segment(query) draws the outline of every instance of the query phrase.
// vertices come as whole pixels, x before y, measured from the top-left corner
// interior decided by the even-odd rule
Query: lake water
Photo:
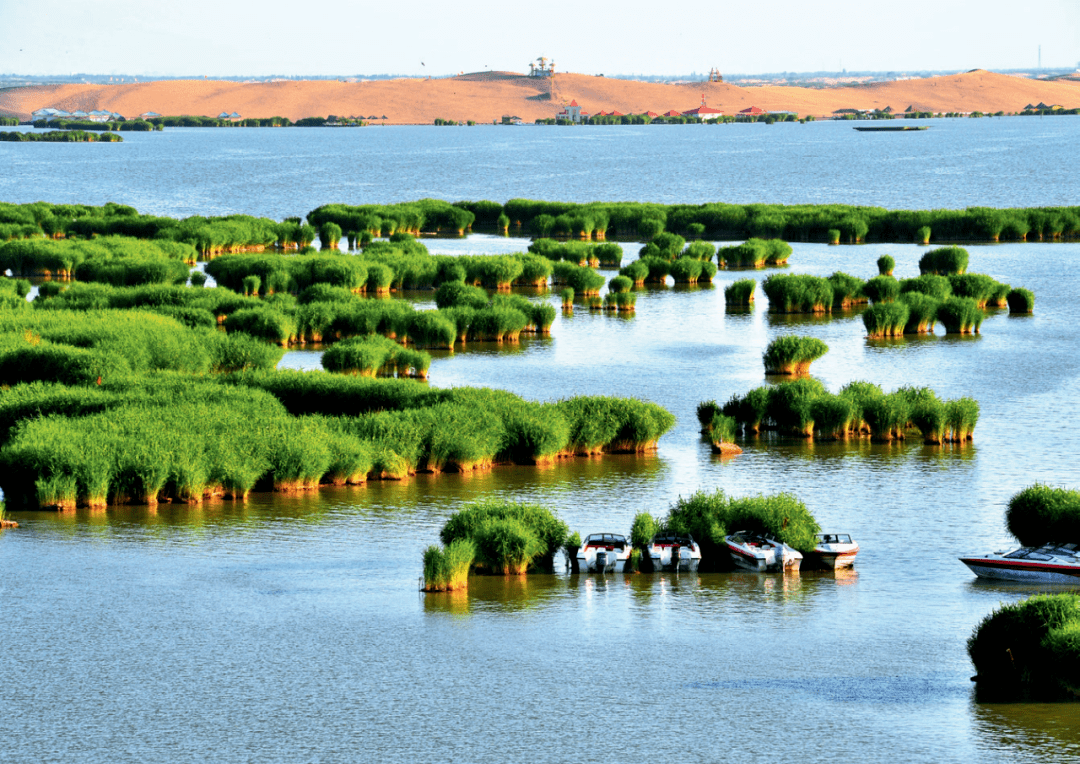
[[[1080,487],[1080,365],[1076,268],[1080,244],[971,246],[971,270],[1036,291],[1036,313],[1023,318],[994,311],[977,337],[867,341],[857,312],[821,318],[770,316],[762,295],[755,310],[726,312],[721,288],[746,273],[721,272],[714,287],[643,290],[632,319],[578,311],[557,319],[550,337],[505,347],[482,343],[434,359],[431,384],[499,386],[536,400],[583,394],[635,395],[667,406],[679,421],[654,455],[571,460],[547,470],[508,466],[473,475],[424,476],[297,497],[258,495],[246,504],[14,514],[23,527],[0,534],[0,685],[5,707],[1,761],[532,761],[793,759],[804,760],[1039,762],[1080,761],[1080,707],[976,704],[964,642],[976,623],[999,604],[1028,596],[1035,588],[981,583],[955,558],[1009,545],[1002,514],[1008,496],[1036,480]],[[281,217],[328,203],[442,197],[857,202],[896,207],[1079,203],[1075,175],[1062,159],[1080,119],[1038,120],[936,120],[925,134],[862,137],[841,124],[583,130],[384,128],[346,131],[192,130],[135,136],[121,145],[0,145],[0,161],[16,168],[0,179],[0,200],[115,201],[166,214],[244,212]],[[676,497],[719,488],[735,495],[785,490],[799,495],[827,530],[851,533],[862,545],[854,573],[789,576],[736,574],[474,578],[466,594],[420,594],[420,556],[450,513],[472,499],[494,496],[546,503],[579,532],[627,532],[636,511],[663,514]],[[761,351],[783,332],[812,333],[831,347],[812,372],[832,390],[858,378],[884,386],[929,385],[944,397],[975,396],[983,410],[972,445],[812,444],[771,437],[745,441],[745,454],[721,462],[698,437],[694,406],[763,384]],[[899,278],[917,274],[917,245],[795,245],[789,272],[827,275],[838,268],[867,279],[882,252],[894,256]],[[517,251],[524,243],[479,234],[464,240],[430,240],[435,253]],[[320,355],[311,350],[287,353],[286,366],[317,369]],[[890,154],[912,154],[904,172],[885,173]],[[715,148],[697,171],[692,158]],[[406,296],[424,306],[431,295]]]

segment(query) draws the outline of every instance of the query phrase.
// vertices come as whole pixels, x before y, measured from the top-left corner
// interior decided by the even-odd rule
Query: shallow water
[[[977,337],[867,341],[857,311],[824,318],[770,316],[763,295],[751,311],[725,311],[722,286],[746,275],[762,280],[769,272],[720,272],[715,287],[648,289],[631,319],[579,310],[556,319],[551,338],[533,338],[511,348],[480,342],[432,362],[431,385],[490,385],[542,400],[577,394],[637,395],[669,407],[680,421],[655,454],[569,460],[549,469],[506,467],[471,475],[428,476],[295,497],[259,495],[247,502],[59,514],[14,513],[22,528],[0,533],[0,684],[6,712],[0,761],[479,761],[680,758],[697,762],[786,757],[821,762],[843,754],[867,761],[1080,762],[1080,706],[976,704],[964,644],[973,627],[999,603],[1028,596],[1034,588],[978,582],[956,557],[1008,546],[1002,513],[1008,496],[1034,481],[1080,486],[1080,374],[1076,330],[1080,316],[1072,270],[1080,255],[1078,244],[970,246],[972,270],[1036,291],[1036,313],[1022,318],[995,311]],[[417,591],[421,554],[451,512],[474,498],[496,496],[546,503],[579,532],[626,532],[636,511],[663,514],[676,497],[719,487],[734,495],[785,490],[799,495],[827,530],[851,533],[862,546],[854,574],[568,576],[473,579],[467,594],[424,595]],[[812,371],[832,391],[857,378],[884,386],[930,385],[943,397],[973,396],[983,409],[972,445],[806,443],[772,437],[747,440],[743,456],[720,461],[698,437],[694,407],[764,383],[760,356],[769,339],[788,331],[814,334],[831,346]],[[796,243],[788,272],[827,275],[838,268],[867,279],[885,251],[895,258],[898,277],[915,275],[922,248],[908,244],[841,247]],[[436,252],[506,251],[507,239],[478,236],[428,242]],[[289,352],[283,365],[318,369],[318,351]],[[185,192],[183,180],[162,188],[163,204]],[[431,295],[404,296],[426,306]]]

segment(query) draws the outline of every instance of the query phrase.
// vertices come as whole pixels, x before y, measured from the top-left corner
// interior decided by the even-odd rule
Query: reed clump
[[[768,429],[786,435],[810,439],[837,440],[866,436],[876,441],[902,440],[920,435],[926,444],[963,443],[971,440],[979,417],[979,404],[971,398],[941,400],[930,388],[902,388],[892,393],[884,393],[878,385],[862,382],[851,382],[835,394],[828,392],[818,380],[806,378],[753,389],[744,395],[733,395],[721,409],[723,415],[734,420],[736,430],[751,435]],[[699,405],[699,418],[714,415],[715,401]]]
[[[895,260],[889,255],[883,255],[877,259],[876,264],[878,268],[879,275],[886,276],[892,276],[895,265]]]
[[[919,267],[921,274],[949,275],[958,274],[963,274],[968,266],[969,254],[964,248],[956,246],[947,246],[934,249],[927,252],[920,258]]]
[[[1080,538],[1080,491],[1036,483],[1014,494],[1008,501],[1006,512],[1006,522],[1009,532],[1024,546],[1039,546],[1049,543],[1063,543]]]
[[[949,334],[978,334],[985,315],[974,299],[965,297],[951,297],[942,302],[937,311],[937,318]]]
[[[726,551],[724,537],[730,533],[741,530],[761,533],[777,539],[802,552],[810,551],[816,544],[814,536],[820,529],[816,521],[805,505],[790,493],[741,497],[728,497],[721,489],[712,493],[696,492],[687,499],[679,498],[670,508],[661,524],[665,530],[690,534],[701,547],[701,570],[725,570],[731,567],[730,558]]]
[[[1025,288],[1013,288],[1008,292],[1007,299],[1008,306],[1011,313],[1029,314],[1033,312],[1035,298],[1033,292]]]
[[[435,592],[453,591],[467,588],[469,571],[476,557],[476,543],[471,539],[460,538],[443,547],[431,545],[424,551],[423,564],[424,591]]]
[[[757,282],[753,279],[741,279],[727,286],[724,290],[725,302],[727,306],[734,307],[747,307],[753,304]]]
[[[827,279],[803,274],[776,274],[766,278],[761,287],[769,299],[769,311],[776,313],[823,313],[831,311],[834,303],[834,293],[832,285]]]
[[[828,277],[828,281],[833,291],[833,308],[846,309],[854,305],[868,302],[868,297],[863,293],[863,288],[866,282],[856,277],[846,273],[837,271]]]
[[[540,505],[490,500],[472,504],[453,514],[444,525],[440,533],[440,539],[447,548],[459,541],[469,541],[475,545],[475,557],[472,563],[473,572],[501,575],[523,575],[531,570],[549,572],[553,570],[555,553],[564,545],[569,534],[568,526],[550,510]]]
[[[894,302],[898,297],[900,293],[900,283],[890,275],[880,275],[871,279],[864,284],[862,288],[862,293],[873,303],[885,303]]]
[[[876,302],[863,312],[862,319],[869,338],[874,339],[889,337],[898,337],[903,335],[908,322],[910,313],[908,304],[904,302]]]
[[[809,374],[810,364],[828,352],[828,346],[818,338],[794,335],[784,335],[770,342],[763,354],[763,360],[766,374]]]
[[[981,700],[1000,702],[1075,700],[1080,691],[1080,595],[1072,593],[1036,595],[1016,603],[1001,605],[976,626],[967,642],[968,654],[975,668],[978,695]]]

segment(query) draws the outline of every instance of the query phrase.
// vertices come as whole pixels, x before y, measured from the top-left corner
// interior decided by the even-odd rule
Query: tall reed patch
[[[951,297],[943,302],[938,308],[937,317],[949,334],[971,334],[978,333],[985,315],[974,299],[963,297]]]
[[[472,540],[476,546],[475,570],[499,575],[518,575],[526,573],[530,569],[548,571],[553,569],[554,555],[563,545],[569,533],[568,527],[554,512],[540,505],[489,500],[474,503],[453,514],[444,525],[440,533],[440,540],[448,547],[458,540]]]
[[[626,277],[630,278],[634,284],[639,286],[643,285],[648,277],[650,272],[648,264],[639,260],[635,260],[620,269],[619,274]]]
[[[905,438],[906,426],[911,417],[912,406],[907,396],[900,392],[895,392],[866,400],[863,405],[862,412],[863,420],[868,424],[872,440],[887,442],[895,439],[900,440]]]
[[[471,539],[461,538],[444,547],[433,545],[424,550],[423,562],[424,591],[433,592],[453,591],[467,588],[469,570],[476,557],[476,543]]]
[[[946,405],[946,424],[952,442],[961,443],[973,439],[973,431],[977,423],[980,412],[979,404],[973,398],[964,397],[950,401]]]
[[[815,399],[825,394],[825,389],[820,381],[810,378],[804,378],[776,385],[768,389],[769,393],[767,414],[769,419],[774,427],[784,433],[800,437],[813,438],[815,423],[813,417]]]
[[[770,342],[763,354],[763,360],[766,374],[809,374],[810,364],[828,352],[828,347],[822,340],[812,337],[793,335],[784,335]]]
[[[834,298],[833,287],[827,279],[803,274],[776,274],[766,278],[761,287],[769,299],[769,311],[776,313],[818,313],[831,311]]]
[[[1035,595],[1019,602],[1000,606],[978,624],[967,642],[968,654],[976,670],[978,699],[1000,702],[1070,700],[1080,693],[1080,595],[1072,593]]]
[[[1006,522],[1009,532],[1024,546],[1039,546],[1049,543],[1063,543],[1080,537],[1080,491],[1036,482],[1015,494],[1007,501]]]
[[[964,248],[956,246],[947,246],[928,251],[920,258],[919,267],[921,274],[951,275],[964,273],[968,265],[969,255]]]
[[[901,282],[901,295],[914,292],[924,294],[940,301],[947,299],[952,296],[952,288],[948,277],[934,274],[924,274],[917,278],[905,279]]]
[[[1010,313],[1014,313],[1029,314],[1033,312],[1034,302],[1035,298],[1033,292],[1024,288],[1013,288],[1008,292],[1007,301]]]
[[[940,301],[933,297],[917,292],[902,293],[899,304],[905,305],[908,312],[907,320],[903,330],[903,334],[912,334],[933,333]]]
[[[661,525],[668,531],[690,534],[699,543],[702,553],[701,568],[705,570],[729,569],[731,565],[723,538],[730,533],[741,530],[765,534],[804,552],[812,550],[816,543],[814,536],[821,529],[805,505],[791,494],[760,495],[736,498],[726,496],[721,489],[713,493],[697,492],[686,499],[680,497],[670,508]]]
[[[725,302],[728,307],[747,307],[753,304],[754,300],[754,295],[757,283],[755,279],[741,279],[727,286],[724,290]]]
[[[991,303],[995,305],[1002,301],[1010,288],[1007,284],[1001,284],[989,276],[982,274],[967,273],[949,276],[950,285],[954,296],[973,299],[981,309]]]
[[[898,337],[903,335],[909,318],[909,305],[903,302],[877,302],[869,307],[861,316],[869,338],[876,339],[887,337]]]
[[[879,274],[883,276],[892,276],[895,265],[895,260],[889,255],[883,255],[877,259],[876,264],[877,265]]]
[[[873,303],[886,303],[895,301],[900,293],[900,283],[893,276],[881,275],[868,280],[863,286],[862,293]]]
[[[851,307],[853,305],[867,302],[867,298],[863,291],[865,281],[846,273],[837,271],[828,277],[828,281],[833,291],[833,307],[842,309]]]

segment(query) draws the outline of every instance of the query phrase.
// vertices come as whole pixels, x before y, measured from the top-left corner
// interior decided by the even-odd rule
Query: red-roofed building
[[[682,116],[681,112],[674,110],[670,110],[661,116],[668,117],[677,117]]]
[[[660,116],[658,113],[652,111],[648,111],[644,114],[651,119]]]
[[[766,113],[764,110],[759,108],[755,106],[752,106],[738,112],[738,115],[751,116],[755,116],[762,115]]]
[[[694,118],[701,120],[714,119],[724,114],[721,110],[706,106],[704,94],[703,93],[701,105],[694,109],[682,112],[682,116]]]
[[[609,116],[615,117],[619,117],[626,116],[626,115],[620,112],[616,111],[612,111]]]
[[[556,120],[565,122],[580,123],[588,114],[581,111],[581,107],[574,99],[561,111],[556,114]]]

